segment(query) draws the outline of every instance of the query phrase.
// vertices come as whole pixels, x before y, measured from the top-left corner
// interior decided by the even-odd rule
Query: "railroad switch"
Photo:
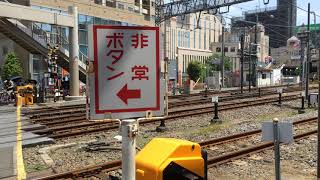
[[[189,141],[169,138],[153,138],[136,156],[136,180],[171,180],[175,179],[190,180],[207,180],[207,156],[206,152],[202,151],[200,145]]]

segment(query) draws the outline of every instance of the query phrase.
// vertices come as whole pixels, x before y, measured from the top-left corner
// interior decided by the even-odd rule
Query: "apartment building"
[[[183,17],[185,18],[177,17],[172,18],[166,21],[166,55],[169,60],[169,77],[173,80],[179,79],[177,80],[180,85],[187,79],[187,69],[190,62],[195,60],[204,63],[212,54],[210,47],[211,42],[218,42],[220,36],[222,32],[222,21],[221,17],[213,15],[207,14],[202,14],[198,20],[199,14],[190,14]]]

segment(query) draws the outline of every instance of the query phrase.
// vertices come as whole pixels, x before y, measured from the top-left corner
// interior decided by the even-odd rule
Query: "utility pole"
[[[320,91],[320,56],[319,54],[318,65],[317,69],[318,71],[318,118],[317,122],[318,126],[317,137],[318,141],[317,146],[317,179],[320,179],[320,144],[319,140],[320,136],[320,130],[319,132],[320,126],[320,95],[319,97]],[[319,50],[318,49],[320,55],[320,48]]]
[[[225,49],[224,51],[225,47],[225,43],[224,40],[225,42],[224,37],[225,33],[223,32],[225,32],[225,28],[223,24],[222,29],[222,55],[220,64],[221,70],[221,79],[222,77],[221,84],[222,89],[224,86],[224,63]]]
[[[251,59],[252,53],[251,47],[252,49],[251,45],[252,45],[250,42],[249,49],[249,92],[251,92],[251,83],[252,79],[251,68],[252,65],[251,64],[252,57]]]
[[[164,70],[165,88],[165,107],[164,112],[165,116],[168,116],[168,62],[169,64],[168,60],[169,60],[167,56],[167,35],[166,37],[167,31],[167,21],[162,22],[164,23],[163,45],[164,65]],[[159,132],[163,132],[167,130],[164,119],[161,119],[160,125],[156,128],[156,131]],[[178,68],[175,69],[178,70]]]
[[[307,38],[307,54],[306,71],[306,94],[308,105],[309,106],[310,106],[309,89],[309,70],[310,54],[310,13],[311,15],[310,10],[310,3],[308,3],[308,24],[307,29],[308,33]]]
[[[240,75],[240,80],[241,94],[243,93],[243,70],[244,54],[244,34],[241,34],[240,40],[241,44],[241,50],[240,65],[240,72],[241,70]]]
[[[257,54],[255,59],[254,57],[253,68],[253,74],[252,72],[253,80],[253,86],[256,87],[257,87],[257,85],[256,80],[257,82],[256,73],[256,64],[258,60],[257,56],[258,58]],[[256,14],[256,20],[255,31],[254,42],[256,46],[254,48],[254,52],[257,53],[257,41],[258,25],[258,14]],[[251,57],[251,54],[250,55]]]

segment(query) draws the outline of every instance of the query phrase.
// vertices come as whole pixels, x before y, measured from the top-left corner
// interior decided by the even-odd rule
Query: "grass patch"
[[[49,168],[44,164],[26,164],[25,166],[26,172],[30,173],[31,172],[43,171],[44,170]]]
[[[184,132],[187,134],[193,136],[206,136],[213,132],[220,131],[218,130],[224,129],[228,127],[232,124],[230,120],[223,120],[222,123],[209,124],[208,126],[202,127],[194,130],[190,132]]]
[[[293,110],[291,111],[282,111],[275,113],[265,114],[257,116],[254,121],[261,122],[259,121],[271,120],[275,118],[282,118],[295,116],[299,114],[298,111],[299,110]]]

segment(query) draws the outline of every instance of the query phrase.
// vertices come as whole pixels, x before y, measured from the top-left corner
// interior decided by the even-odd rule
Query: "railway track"
[[[240,94],[240,90],[238,89],[235,89],[231,90],[221,90],[223,91],[217,90],[210,90],[206,92],[204,91],[199,92],[201,93],[189,94],[183,94],[179,95],[169,96],[170,99],[180,99],[192,97],[198,96],[209,95],[225,94]],[[261,91],[266,90],[277,88],[282,88],[295,87],[299,87],[299,84],[289,84],[287,85],[280,85],[274,86],[260,87]],[[256,87],[252,87],[251,90],[252,91],[257,91],[260,89]],[[249,91],[249,89],[245,87],[243,90],[244,93],[248,93]]]
[[[89,122],[84,118],[84,122],[80,123],[80,122],[73,119],[62,120],[65,123],[76,122],[70,124],[60,126],[52,125],[57,123],[62,119],[58,119],[54,118],[50,119],[46,122],[42,121],[42,125],[43,124],[48,126],[48,128],[44,130],[37,130],[32,132],[41,135],[46,135],[51,138],[58,139],[80,135],[89,134],[89,133],[106,131],[111,130],[118,129],[119,127],[118,123],[94,122]],[[195,108],[191,108],[172,111],[169,111],[169,116],[165,118],[165,121],[174,120],[180,118],[197,115],[205,114],[213,112],[214,106],[210,105],[208,106]],[[279,101],[277,97],[272,97],[270,98],[265,98],[256,100],[252,100],[243,102],[238,102],[221,104],[219,107],[219,111],[233,110],[246,107],[262,105]],[[283,97],[282,100],[285,101],[297,99],[300,97],[297,95],[289,95]],[[144,124],[153,123],[161,120],[146,120],[144,121],[140,121],[140,124]],[[76,119],[81,120],[80,115]]]
[[[50,116],[66,114],[71,114],[75,112],[84,112],[87,105],[83,104],[78,104],[80,105],[70,105],[59,107],[49,107],[34,109],[27,109],[23,111],[25,115],[29,116],[30,118],[37,119]],[[187,106],[201,104],[206,103],[210,103],[211,101],[210,97],[205,97],[205,94],[201,93],[196,93],[198,94],[191,94],[188,96],[185,95],[180,98],[176,98],[181,100],[177,101],[173,101],[169,102],[169,108],[173,108],[181,106]],[[256,92],[253,92],[245,94],[229,94],[233,91],[226,93],[222,92],[222,95],[220,91],[216,93],[213,93],[219,95],[219,100],[220,102],[233,100],[236,99],[242,99],[252,97],[258,97],[260,93]],[[265,87],[261,92],[261,96],[276,94],[275,91],[273,91],[267,90],[275,87]],[[284,89],[284,93],[295,92],[293,91],[298,91],[300,90],[298,86],[297,87],[293,86],[289,86],[288,89]],[[170,96],[169,100],[174,99],[175,99],[174,96]],[[207,95],[213,95],[209,93],[208,93]],[[198,97],[195,100],[194,97]],[[288,87],[286,86],[280,86],[283,87]],[[277,87],[279,86],[274,86]],[[315,87],[310,87],[313,88]]]
[[[77,170],[61,173],[56,174],[38,178],[34,179],[40,180],[67,179],[86,178],[93,177],[102,179],[108,177],[107,172],[113,171],[121,168],[121,160],[116,160],[99,165],[95,166],[91,166]],[[263,151],[267,149],[272,149],[274,144],[271,142],[267,142],[265,143],[261,143],[251,146],[247,148],[243,148],[239,150],[231,152],[221,155],[208,158],[208,168],[210,168],[230,161],[236,159],[242,158],[251,154],[257,153]],[[261,133],[261,129],[251,131],[239,134],[218,138],[213,139],[205,141],[199,142],[202,148],[205,148],[231,142],[236,141],[250,137],[255,135],[259,135]],[[317,133],[317,130],[310,130],[310,131],[299,133],[294,136],[294,140],[298,140],[309,136]],[[307,124],[309,123],[313,123],[317,121],[317,117],[305,119],[298,121],[293,122],[294,126]]]
[[[25,112],[34,123],[39,123],[44,124],[50,126],[58,125],[63,123],[76,122],[74,121],[81,122],[85,122],[85,114],[86,112],[85,105],[76,105],[72,106],[65,106],[58,108],[48,108],[51,110],[44,110],[42,111],[38,110],[34,110],[34,112]],[[201,104],[209,104],[211,103],[209,98],[200,98],[202,99],[194,100],[188,100],[183,102],[175,103],[177,104],[181,104],[178,106],[192,106]],[[228,96],[222,97],[218,100],[221,102],[230,101],[237,99],[242,99],[256,97],[260,95],[257,93],[253,93],[253,94],[237,96]],[[296,90],[294,89],[289,89],[291,90],[286,90],[286,93],[293,92]],[[170,109],[174,109],[175,104],[168,104],[170,105]],[[273,94],[273,92],[268,92],[270,93],[265,93],[264,96]]]

